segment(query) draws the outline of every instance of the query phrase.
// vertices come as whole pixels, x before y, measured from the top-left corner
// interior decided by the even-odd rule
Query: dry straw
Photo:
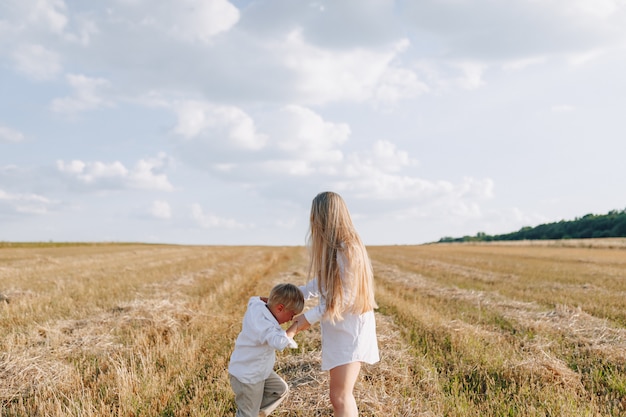
[[[626,416],[626,314],[624,308],[626,265],[625,241],[554,242],[502,244],[398,246],[369,248],[374,265],[379,310],[376,314],[381,362],[363,367],[355,392],[362,416],[450,416],[551,415]],[[159,415],[168,416],[234,416],[234,403],[226,368],[249,296],[266,295],[276,282],[305,283],[306,249],[299,247],[192,247],[149,245],[36,245],[0,247],[0,416],[57,416]],[[275,414],[292,417],[332,416],[328,393],[328,373],[320,370],[320,334],[318,325],[296,336],[300,348],[278,354],[277,371],[290,383],[291,393]]]

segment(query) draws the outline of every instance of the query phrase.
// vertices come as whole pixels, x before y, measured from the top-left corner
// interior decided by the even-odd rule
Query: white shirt
[[[243,319],[242,328],[235,342],[235,347],[230,360],[228,371],[242,383],[257,383],[268,378],[273,369],[275,362],[275,350],[281,351],[286,347],[297,348],[296,342],[291,338],[287,336],[286,331],[282,328],[265,303],[257,296],[250,298],[247,309]]]

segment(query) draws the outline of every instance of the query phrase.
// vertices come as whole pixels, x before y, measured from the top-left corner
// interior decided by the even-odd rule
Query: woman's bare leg
[[[360,371],[361,366],[361,362],[354,362],[344,365],[338,366],[330,370],[330,400],[333,407],[335,417],[358,417],[358,408],[353,394],[353,390]]]

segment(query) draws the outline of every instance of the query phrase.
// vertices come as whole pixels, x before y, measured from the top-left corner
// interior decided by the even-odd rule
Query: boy
[[[304,305],[303,293],[293,284],[278,284],[271,290],[269,298],[259,297],[251,297],[243,320],[242,329],[236,340],[228,369],[237,407],[236,417],[247,417],[268,416],[287,396],[289,389],[287,383],[273,371],[275,360],[275,350],[282,351],[285,347],[298,348],[293,338],[299,329],[295,322],[285,331],[280,325],[292,320],[294,316],[302,312]]]

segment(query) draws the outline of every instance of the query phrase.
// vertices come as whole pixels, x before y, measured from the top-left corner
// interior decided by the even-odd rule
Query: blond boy
[[[247,417],[268,416],[287,396],[289,389],[287,383],[273,371],[276,350],[282,351],[285,347],[298,348],[293,338],[298,330],[297,323],[293,323],[286,331],[280,325],[292,320],[294,316],[302,312],[304,305],[303,295],[299,288],[291,284],[278,284],[271,290],[269,298],[257,297],[250,298],[243,320],[242,329],[236,340],[228,369],[237,407],[236,417]]]

